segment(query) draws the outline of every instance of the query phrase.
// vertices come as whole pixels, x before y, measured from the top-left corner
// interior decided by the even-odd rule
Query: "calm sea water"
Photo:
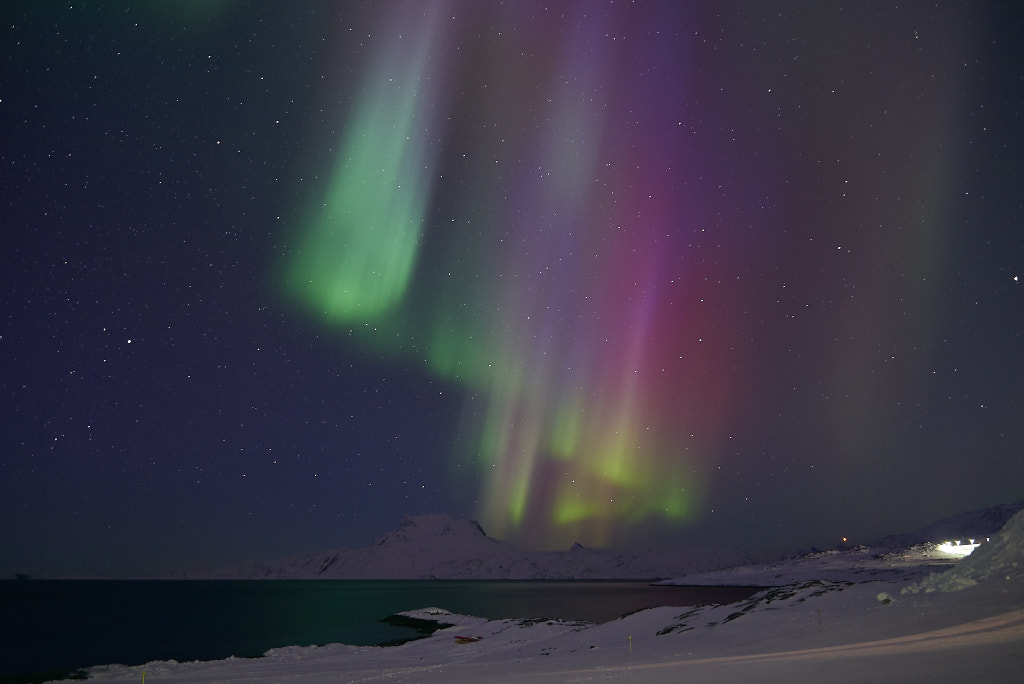
[[[368,645],[417,636],[412,629],[381,623],[381,619],[398,612],[437,605],[453,612],[491,618],[545,617],[605,622],[640,609],[662,605],[691,605],[735,602],[752,594],[756,589],[737,587],[666,587],[637,582],[536,581],[301,581],[0,581],[0,682],[17,674],[55,672],[108,663],[139,664],[160,659],[184,661],[258,656],[274,647],[336,643]]]

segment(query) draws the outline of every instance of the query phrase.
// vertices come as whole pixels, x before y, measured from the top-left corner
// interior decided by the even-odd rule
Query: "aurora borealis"
[[[412,35],[403,40],[400,26],[390,26],[400,37],[382,42],[357,107],[348,121],[337,163],[328,180],[323,203],[312,210],[305,229],[308,241],[295,246],[289,286],[324,310],[326,317],[344,322],[373,321],[397,304],[408,286],[418,250],[432,181],[427,138],[432,133],[430,103],[427,83],[439,81],[437,49],[441,5],[427,5],[425,23],[407,22]]]
[[[7,266],[5,517],[26,522],[4,540],[8,549],[92,544],[88,563],[46,551],[4,554],[2,568],[126,567],[139,538],[165,539],[147,566],[223,561],[366,543],[404,514],[443,511],[477,518],[489,534],[527,549],[689,543],[777,550],[895,533],[951,513],[1020,499],[1024,242],[1021,237],[1022,109],[1020,11],[965,2],[853,7],[839,3],[589,2],[315,2],[303,7],[222,1],[211,7],[136,4],[47,9],[22,1],[5,10],[11,85],[0,102],[13,145],[3,158],[18,177],[3,193],[12,224]]]
[[[658,16],[613,9],[594,16],[585,4],[550,20],[534,17],[521,38],[502,39],[521,10],[494,9],[460,23],[446,3],[436,3],[410,33],[404,5],[381,10],[380,52],[359,76],[369,84],[354,104],[336,174],[327,181],[315,218],[303,224],[284,282],[309,307],[337,325],[372,323],[378,335],[409,340],[395,353],[421,353],[429,369],[478,393],[484,409],[467,420],[457,456],[481,473],[481,521],[500,536],[536,545],[605,544],[648,516],[676,520],[695,516],[701,451],[689,431],[692,414],[663,410],[672,387],[689,371],[694,315],[684,305],[691,268],[682,242],[700,233],[701,206],[686,196],[687,172],[672,167],[688,153],[680,119],[689,94],[683,86],[668,95],[616,68],[619,63],[644,65],[649,51],[661,55],[657,80],[681,78],[686,59],[665,35],[636,46],[607,33],[627,20],[653,22]],[[488,151],[471,155],[457,180],[447,180],[424,140],[443,148],[453,145],[436,120],[447,110],[451,138],[466,140],[467,117],[482,116],[495,130],[468,144]],[[498,41],[458,59],[449,42],[437,40],[439,14],[452,35],[465,35],[487,18]],[[432,228],[424,215],[424,187],[445,193],[445,183],[459,183],[446,209],[451,219]],[[439,70],[453,62],[463,99],[473,98],[472,112],[462,111]],[[410,276],[421,236],[439,241],[432,259],[419,261],[415,279]],[[525,102],[522,92],[499,86],[505,81],[535,84]],[[495,65],[465,83],[467,63]],[[538,23],[565,36],[551,48]],[[679,320],[667,328],[657,321],[667,315]]]

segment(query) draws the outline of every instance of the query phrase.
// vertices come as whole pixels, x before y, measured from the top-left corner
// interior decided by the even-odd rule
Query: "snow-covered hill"
[[[886,537],[876,545],[840,548],[783,559],[776,562],[740,565],[707,572],[692,573],[665,581],[665,584],[740,586],[784,586],[792,583],[819,580],[861,583],[867,581],[918,581],[933,573],[940,573],[953,567],[963,556],[945,551],[938,545],[948,541],[961,541],[967,545],[973,538],[981,542],[972,556],[986,556],[992,549],[986,540],[996,534],[1013,516],[1024,508],[1024,501],[960,514],[931,523],[915,531]]]
[[[974,586],[982,581],[991,579],[1020,582],[1024,577],[1024,510],[1013,516],[1000,531],[992,535],[990,541],[981,544],[970,554],[946,572],[930,574],[919,583],[906,588],[903,592],[932,591],[950,592]]]
[[[444,514],[406,516],[397,529],[381,537],[368,547],[318,552],[279,562],[249,562],[233,567],[175,573],[172,577],[180,579],[649,579],[670,577],[751,563],[754,559],[744,551],[723,549],[654,550],[634,553],[613,552],[574,545],[569,551],[519,552],[504,542],[488,537],[476,521],[454,519]]]
[[[1024,508],[1024,500],[1015,503],[998,505],[983,509],[968,512],[941,519],[912,532],[891,535],[879,541],[878,546],[885,548],[903,548],[920,544],[991,536],[1004,527],[1013,516]]]

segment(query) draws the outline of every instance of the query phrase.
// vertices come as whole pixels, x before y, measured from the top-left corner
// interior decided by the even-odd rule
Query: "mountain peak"
[[[389,544],[430,539],[438,537],[486,538],[485,532],[477,522],[472,520],[457,520],[446,514],[405,515],[400,525],[394,530],[377,539],[374,544],[378,546]]]

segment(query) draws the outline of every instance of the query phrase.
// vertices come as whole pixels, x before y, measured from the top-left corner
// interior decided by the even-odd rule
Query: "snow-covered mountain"
[[[567,551],[521,552],[504,542],[487,536],[477,521],[454,519],[444,514],[405,516],[398,528],[380,537],[369,547],[316,552],[277,562],[250,561],[236,566],[180,572],[170,575],[178,579],[669,579],[674,583],[772,586],[805,579],[850,579],[853,572],[858,582],[867,579],[918,579],[937,569],[950,566],[956,561],[934,547],[940,541],[988,537],[998,532],[1015,513],[1024,509],[1024,501],[974,511],[939,520],[915,531],[887,537],[876,545],[830,550],[768,564],[760,563],[748,553],[737,549],[689,549],[624,552],[586,548],[577,544]]]
[[[1002,529],[1015,514],[1024,509],[1024,501],[1015,502],[964,513],[941,519],[912,532],[890,535],[879,542],[878,546],[885,548],[902,548],[927,543],[987,537]]]
[[[981,542],[972,556],[991,554],[988,538],[995,540],[996,533],[1017,513],[1024,510],[1024,501],[965,513],[939,520],[912,532],[889,536],[871,546],[844,547],[786,558],[774,562],[740,565],[707,572],[693,573],[663,581],[667,584],[743,586],[784,586],[792,583],[818,580],[848,582],[883,581],[917,581],[952,568],[963,556],[940,548],[941,542],[962,541],[966,545],[972,538]],[[963,567],[970,567],[974,561]]]
[[[238,566],[176,573],[171,577],[183,579],[647,579],[671,577],[749,563],[754,560],[748,553],[738,550],[719,549],[655,550],[633,553],[614,552],[575,545],[568,551],[521,552],[502,541],[488,537],[476,521],[454,519],[444,514],[406,516],[397,529],[382,536],[369,547],[318,552],[279,562],[247,562]]]

